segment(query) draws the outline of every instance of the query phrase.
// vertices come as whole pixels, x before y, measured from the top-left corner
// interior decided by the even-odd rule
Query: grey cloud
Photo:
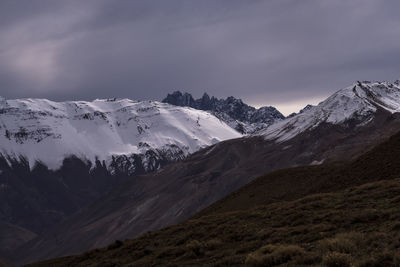
[[[400,48],[400,19],[396,13],[400,6],[398,1],[361,0],[301,1],[292,0],[260,1],[180,1],[176,0],[118,1],[105,0],[93,1],[1,1],[0,9],[0,94],[8,98],[27,97],[43,97],[56,100],[73,99],[90,99],[108,97],[127,97],[137,99],[159,99],[172,90],[185,90],[197,96],[206,91],[219,97],[234,95],[254,104],[273,104],[329,95],[334,91],[359,79],[388,80],[398,79]]]

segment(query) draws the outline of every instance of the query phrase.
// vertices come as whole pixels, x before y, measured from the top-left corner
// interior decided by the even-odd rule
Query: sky
[[[137,100],[161,100],[167,93],[177,90],[188,92],[199,98],[204,92],[219,97],[234,96],[253,106],[273,105],[285,114],[297,111],[308,103],[316,104],[339,89],[346,87],[358,80],[400,80],[400,1],[380,0],[247,0],[77,0],[56,1],[52,0],[0,0],[0,95],[9,99],[20,98],[45,98],[58,101],[71,100],[92,100],[98,98],[125,97]]]

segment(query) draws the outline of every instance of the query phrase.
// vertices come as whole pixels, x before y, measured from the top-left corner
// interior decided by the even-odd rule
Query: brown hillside
[[[106,246],[118,239],[133,238],[143,233],[156,230],[184,221],[200,211],[263,174],[274,170],[297,166],[302,166],[323,160],[327,163],[336,161],[353,159],[369,150],[377,144],[400,130],[400,114],[379,110],[368,124],[359,127],[354,121],[341,125],[321,124],[311,130],[300,134],[286,142],[280,143],[265,140],[262,136],[249,137],[225,141],[195,153],[183,161],[167,166],[159,171],[148,175],[138,177],[116,188],[90,205],[84,208],[53,228],[18,249],[13,260],[19,265],[55,257],[81,253],[88,250]],[[335,181],[325,186],[327,180],[320,180],[320,185],[311,186],[320,176],[317,171],[317,177],[312,176],[309,183],[305,180],[286,178],[291,187],[283,186],[279,178],[268,191],[276,193],[273,201],[288,200],[321,191],[321,187],[327,186],[327,190],[343,188]],[[289,192],[284,191],[288,188],[292,188]]]
[[[314,265],[337,266],[388,266],[400,264],[400,255],[397,251],[400,246],[400,208],[399,204],[400,182],[400,166],[398,159],[400,155],[400,133],[350,163],[346,164],[326,165],[293,168],[279,171],[263,176],[208,208],[199,215],[183,223],[142,235],[135,239],[123,242],[118,241],[103,249],[94,250],[78,256],[62,258],[40,263],[32,266],[124,266],[168,265],[172,266],[203,265],[221,266],[247,264],[251,266],[273,266],[281,264],[288,266]]]
[[[345,188],[349,186],[358,185],[368,182],[384,179],[388,179],[400,177],[400,163],[398,160],[400,157],[400,132],[350,163],[346,164],[334,164],[314,166],[308,166],[279,170],[256,179],[223,199],[211,205],[199,213],[195,217],[228,211],[248,209],[260,205],[265,205],[274,202],[284,200],[293,200],[312,193],[329,192]]]
[[[397,250],[400,246],[400,197],[400,178],[371,183],[337,192],[311,195],[295,201],[275,203],[244,211],[238,211],[201,217],[151,233],[144,234],[135,239],[123,242],[117,241],[106,248],[90,251],[78,256],[67,257],[34,264],[29,266],[149,266],[153,265],[172,266],[189,266],[193,265],[222,266],[242,265],[255,266],[325,266],[395,266],[400,263],[400,254]]]

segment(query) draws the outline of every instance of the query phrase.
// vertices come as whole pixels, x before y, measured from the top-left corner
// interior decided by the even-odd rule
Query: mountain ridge
[[[349,123],[367,124],[372,119],[378,108],[384,109],[391,113],[395,113],[400,111],[400,81],[396,80],[394,83],[386,82],[380,82],[358,81],[352,85],[336,92],[316,106],[308,106],[300,112],[294,116],[278,122],[256,133],[264,137],[269,140],[276,140],[280,142],[290,139],[300,133],[304,132],[313,128],[324,122],[332,124]]]
[[[1,154],[6,158],[11,157],[18,160],[20,156],[26,157],[29,162],[31,169],[37,160],[54,170],[58,168],[65,156],[74,155],[85,160],[95,163],[97,159],[110,164],[111,156],[128,155],[134,154],[143,155],[150,150],[158,154],[164,151],[168,154],[177,154],[178,158],[192,153],[201,148],[225,139],[234,138],[242,136],[208,113],[184,107],[177,107],[154,101],[134,101],[127,99],[117,99],[95,100],[91,102],[81,101],[55,102],[44,99],[27,99],[7,100],[3,99],[0,106],[0,130]],[[35,153],[38,149],[47,153]]]
[[[173,105],[191,107],[200,110],[210,111],[214,115],[238,131],[244,134],[249,134],[266,127],[278,121],[282,120],[286,117],[275,108],[270,106],[261,107],[257,109],[242,102],[243,101],[232,96],[228,97],[225,99],[219,99],[213,96],[211,97],[205,92],[201,98],[195,100],[191,94],[187,93],[183,93],[179,91],[176,91],[168,95],[161,101],[164,103],[168,103]]]
[[[95,100],[91,102],[83,101],[56,102],[45,99],[25,99],[7,100],[1,97],[0,105],[0,220],[29,230],[37,234],[41,233],[109,191],[116,185],[142,174],[158,170],[167,164],[181,160],[197,150],[216,143],[222,140],[240,137],[240,134],[209,113],[185,107],[178,107],[154,101],[135,101],[127,99],[111,99]]]

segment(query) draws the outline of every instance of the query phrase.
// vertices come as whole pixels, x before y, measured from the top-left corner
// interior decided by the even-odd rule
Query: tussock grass
[[[237,265],[262,266],[400,266],[400,232],[398,231],[400,222],[400,206],[396,200],[400,194],[400,178],[371,183],[333,193],[311,195],[294,201],[280,202],[243,211],[236,211],[206,216],[189,220],[183,223],[142,235],[135,239],[113,244],[106,248],[94,250],[81,255],[56,259],[34,265],[35,266],[149,266],[153,265],[178,266],[200,265],[205,266],[228,266]]]
[[[305,254],[304,249],[296,245],[268,245],[262,247],[256,251],[252,253],[248,254],[245,262],[246,266],[258,267],[259,266],[274,266],[289,262],[299,256]]]

